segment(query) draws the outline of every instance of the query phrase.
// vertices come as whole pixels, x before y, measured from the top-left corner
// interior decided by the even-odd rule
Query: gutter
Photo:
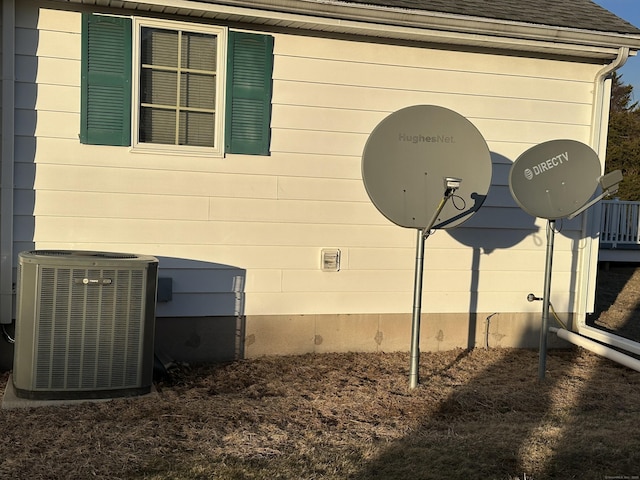
[[[0,165],[0,324],[10,324],[13,319],[13,264],[14,172],[14,129],[15,99],[14,95],[15,87],[15,0],[3,0],[2,5],[2,112],[1,120],[2,138]]]
[[[573,43],[592,43],[595,37],[599,37],[598,43],[614,46],[626,45],[626,42],[620,43],[621,39],[629,38],[637,48],[640,41],[640,34],[621,34],[531,23],[425,10],[368,4],[364,3],[355,5],[336,0],[219,0],[220,4],[287,12],[308,14],[353,20],[437,29],[495,36],[503,36]],[[167,3],[169,0],[136,0],[141,3]]]
[[[222,0],[218,1],[176,0],[133,0],[125,2],[121,0],[55,0],[61,2],[121,9],[126,8],[159,14],[191,16],[228,22],[238,22],[315,31],[359,35],[391,39],[399,39],[450,45],[459,45],[543,53],[584,58],[613,59],[621,46],[628,47],[634,56],[640,48],[640,34],[622,34],[543,25],[408,9],[404,9],[362,4],[357,5],[334,1],[284,0]]]

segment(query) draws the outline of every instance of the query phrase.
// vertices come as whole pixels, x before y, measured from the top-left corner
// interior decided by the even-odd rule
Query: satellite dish
[[[441,107],[429,105],[418,105],[404,108],[389,115],[377,125],[367,140],[362,157],[362,176],[369,197],[378,210],[393,223],[403,227],[423,229],[429,227],[447,188],[455,184],[455,196],[438,213],[432,228],[449,228],[457,226],[469,218],[480,208],[486,197],[491,181],[492,168],[490,152],[482,135],[470,121],[454,111]]]
[[[580,209],[593,195],[598,187],[601,173],[601,166],[598,156],[589,146],[577,141],[564,139],[545,142],[528,149],[514,163],[510,171],[509,186],[513,197],[522,209],[533,216],[553,220],[569,216]]]

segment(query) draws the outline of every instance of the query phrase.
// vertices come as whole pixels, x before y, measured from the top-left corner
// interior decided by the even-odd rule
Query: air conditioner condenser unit
[[[153,256],[103,252],[60,250],[37,250],[19,253],[16,324],[12,379],[17,397],[33,399],[72,399],[105,398],[146,394],[151,391],[153,381],[155,312],[158,260]]]

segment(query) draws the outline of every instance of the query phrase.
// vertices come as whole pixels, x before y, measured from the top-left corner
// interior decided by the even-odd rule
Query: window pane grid
[[[153,28],[142,28],[140,91],[140,113],[139,142],[215,147],[215,124],[217,36],[211,35],[180,31],[175,32]]]

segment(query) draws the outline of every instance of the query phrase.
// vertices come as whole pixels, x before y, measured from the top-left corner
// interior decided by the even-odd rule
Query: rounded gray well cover
[[[389,115],[377,125],[367,140],[362,157],[362,176],[369,197],[379,211],[392,222],[400,226],[412,228],[427,228],[445,194],[444,177],[456,177],[461,179],[461,186],[455,193],[456,197],[448,201],[432,228],[448,228],[455,227],[469,218],[479,209],[486,197],[491,182],[492,166],[490,153],[484,138],[471,122],[456,112],[442,107],[429,105],[418,105],[404,108]]]
[[[509,185],[513,198],[524,211],[534,216],[553,220],[569,216],[585,205],[596,191],[601,173],[601,166],[597,154],[586,144],[573,140],[562,139],[545,142],[530,148],[517,158],[510,169]]]

